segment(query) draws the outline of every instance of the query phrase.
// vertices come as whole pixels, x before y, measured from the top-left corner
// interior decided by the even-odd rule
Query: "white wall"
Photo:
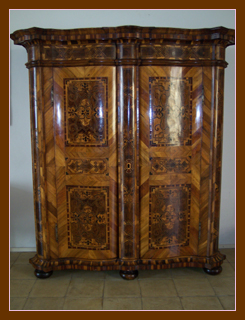
[[[27,59],[26,51],[23,47],[14,45],[10,39],[10,116],[11,120],[10,127],[10,186],[11,190],[10,205],[11,210],[10,221],[10,248],[26,248],[35,247],[32,181],[30,138],[29,94],[28,71],[25,66]],[[64,29],[90,27],[101,27],[127,25],[190,28],[204,28],[222,26],[229,28],[235,28],[235,10],[121,10],[17,10],[10,10],[10,34],[18,29],[29,28],[33,26],[47,28],[60,28]],[[220,246],[235,245],[235,46],[226,48],[226,61],[230,64],[225,72],[224,134],[223,157],[222,194],[220,224]]]

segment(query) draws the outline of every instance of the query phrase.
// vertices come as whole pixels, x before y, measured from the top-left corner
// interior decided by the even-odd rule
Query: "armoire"
[[[225,59],[225,48],[235,42],[235,30],[222,27],[202,29],[185,29],[131,26],[77,29],[66,30],[34,28],[16,31],[10,35],[15,44],[26,48],[28,56],[30,107],[36,246],[37,253],[30,261],[34,268],[36,276],[42,278],[49,277],[54,270],[71,269],[96,270],[119,270],[123,279],[135,279],[140,269],[161,269],[181,267],[200,267],[213,276],[220,273],[225,255],[220,252],[218,243],[219,231],[223,114],[224,70],[227,66]]]

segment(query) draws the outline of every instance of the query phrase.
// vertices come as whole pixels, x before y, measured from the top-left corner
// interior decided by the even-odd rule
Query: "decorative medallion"
[[[173,158],[173,159],[165,157],[156,157],[150,158],[151,166],[151,173],[152,175],[156,174],[157,175],[167,173],[191,173],[191,156],[187,157]]]
[[[185,184],[181,185],[151,186],[150,188],[149,233],[149,249],[160,249],[173,246],[186,246],[189,244],[190,232],[190,210],[191,184]]]
[[[67,175],[78,174],[104,174],[108,173],[108,158],[100,159],[74,159],[66,158],[66,173]]]
[[[64,78],[64,90],[65,120],[65,140],[67,146],[85,146],[87,147],[92,146],[96,147],[97,146],[103,147],[104,146],[108,146],[108,78],[104,77],[100,77],[96,78]]]
[[[89,187],[67,186],[67,196],[68,230],[68,247],[78,249],[101,250],[109,250],[109,245],[110,232],[109,229],[109,187]]]
[[[149,96],[150,106],[149,104],[150,112],[150,146],[168,146],[191,145],[192,129],[192,78],[155,77],[149,77]]]

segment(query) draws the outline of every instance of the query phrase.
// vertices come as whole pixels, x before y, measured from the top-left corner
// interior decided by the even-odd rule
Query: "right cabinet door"
[[[202,124],[203,112],[203,67],[187,67],[144,66],[140,68],[140,136],[140,210],[141,214],[140,221],[140,259],[165,259],[172,257],[198,255],[198,250],[200,233],[201,165]]]

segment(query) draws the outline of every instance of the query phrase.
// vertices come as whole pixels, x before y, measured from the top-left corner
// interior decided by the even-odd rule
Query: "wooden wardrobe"
[[[119,270],[123,279],[135,279],[139,269],[160,269],[180,267],[201,267],[211,274],[219,274],[225,257],[218,249],[220,202],[223,114],[224,69],[227,65],[225,58],[225,47],[234,45],[235,31],[221,27],[206,29],[187,29],[123,26],[117,27],[63,30],[34,28],[16,31],[10,35],[15,44],[24,46],[27,50],[30,85],[30,102],[36,241],[37,254],[30,260],[37,277],[49,277],[53,270],[68,269],[101,270]]]

